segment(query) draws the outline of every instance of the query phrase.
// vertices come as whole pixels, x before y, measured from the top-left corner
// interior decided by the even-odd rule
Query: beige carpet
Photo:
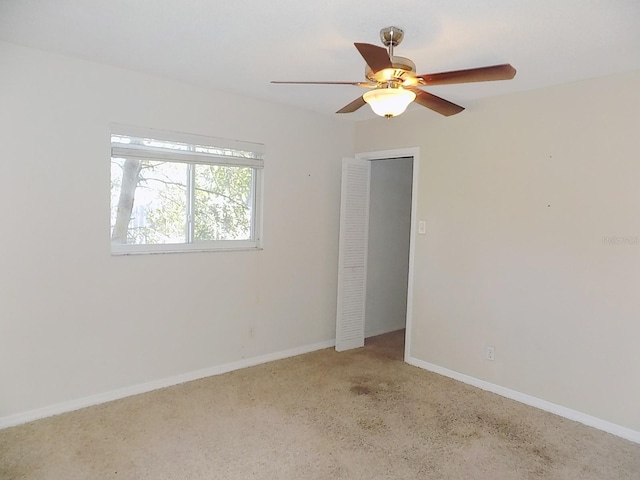
[[[613,436],[402,363],[402,340],[402,332],[373,338],[365,348],[340,354],[330,349],[201,380],[0,431],[0,479],[227,479],[368,479],[555,479],[589,480],[640,479],[640,446]]]

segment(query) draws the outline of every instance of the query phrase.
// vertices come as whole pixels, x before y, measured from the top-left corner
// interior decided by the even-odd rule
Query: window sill
[[[188,244],[173,244],[151,245],[111,245],[111,256],[134,255],[163,254],[188,253],[209,253],[222,252],[245,251],[256,251],[263,250],[263,247],[255,242],[243,242],[240,244],[237,242],[224,242],[224,245],[217,244],[214,246],[200,243]]]

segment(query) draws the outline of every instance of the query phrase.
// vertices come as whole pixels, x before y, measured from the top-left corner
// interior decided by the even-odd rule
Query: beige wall
[[[248,358],[335,339],[335,318],[341,157],[352,156],[352,125],[327,117],[233,95],[212,92],[145,75],[0,43],[0,136],[2,143],[0,190],[0,419],[35,409]],[[264,203],[264,251],[254,251],[111,257],[109,233],[110,122],[264,143],[266,147]]]
[[[416,109],[395,120],[358,123],[356,130],[338,120],[246,98],[203,90],[153,77],[0,43],[0,136],[2,143],[0,198],[3,213],[0,228],[0,418],[51,405],[204,368],[332,339],[334,335],[340,172],[340,158],[361,151],[420,146],[418,217],[427,221],[427,235],[416,237],[413,357],[553,402],[640,431],[640,347],[640,241],[640,145],[639,140],[640,72],[481,101],[460,115],[447,119]],[[123,257],[109,255],[109,122],[266,143],[264,251],[257,252],[203,253]],[[496,345],[496,360],[492,363],[483,359],[485,344]]]
[[[480,101],[458,116],[447,118],[415,109],[392,121],[366,121],[356,125],[355,151],[371,151],[414,146],[420,147],[418,217],[427,221],[427,235],[416,238],[412,357],[640,431],[640,219],[640,72],[627,74]],[[485,345],[495,345],[495,362],[484,360]]]

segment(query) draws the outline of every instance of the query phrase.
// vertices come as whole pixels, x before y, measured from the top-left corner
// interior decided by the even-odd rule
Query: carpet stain
[[[356,422],[358,426],[367,431],[371,433],[376,432],[383,431],[387,430],[387,426],[383,419],[379,417],[373,417],[369,418],[359,418]]]
[[[450,434],[461,439],[472,440],[482,438],[480,433],[475,425],[453,425],[450,430]]]
[[[349,389],[352,394],[359,396],[375,396],[376,390],[373,384],[373,377],[369,375],[364,374],[350,377],[351,388]]]
[[[365,385],[353,385],[350,389],[351,392],[356,395],[369,395],[372,393],[371,388]]]
[[[364,375],[353,376],[349,378],[351,385],[349,389],[352,394],[359,396],[366,396],[372,400],[381,401],[391,400],[398,391],[399,387],[391,378],[383,376],[363,374]]]
[[[486,434],[496,438],[500,438],[505,442],[507,447],[513,451],[521,463],[529,472],[538,477],[545,475],[555,467],[556,463],[562,460],[563,456],[561,451],[556,447],[551,447],[539,433],[519,422],[518,422],[484,413],[476,416],[477,423]]]

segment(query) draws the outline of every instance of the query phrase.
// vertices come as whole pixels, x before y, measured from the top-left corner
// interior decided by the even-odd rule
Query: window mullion
[[[256,186],[257,178],[256,178],[258,173],[257,169],[252,169],[251,182],[251,234],[251,238],[254,242],[256,239],[256,234],[257,226],[256,217],[257,219],[256,210],[256,196],[257,190]]]
[[[187,173],[187,191],[186,193],[187,197],[186,220],[185,225],[186,243],[193,243],[194,233],[195,187],[195,165],[191,164],[188,164]]]

